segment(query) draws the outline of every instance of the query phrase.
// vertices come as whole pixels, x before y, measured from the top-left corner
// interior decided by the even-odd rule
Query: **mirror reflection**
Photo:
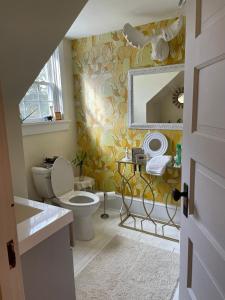
[[[178,65],[174,66],[163,67],[134,70],[129,71],[129,81],[130,85],[129,90],[129,109],[130,115],[129,124],[130,128],[156,128],[161,129],[160,125],[161,123],[166,130],[168,123],[168,129],[178,129],[182,129],[183,118],[184,94],[184,76],[183,65]]]

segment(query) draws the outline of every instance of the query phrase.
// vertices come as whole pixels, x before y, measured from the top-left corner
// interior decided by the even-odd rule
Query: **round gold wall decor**
[[[174,93],[172,99],[173,97],[173,101],[174,105],[175,105],[179,108],[182,108],[183,110],[184,100],[184,87],[179,87],[181,88],[176,89]]]

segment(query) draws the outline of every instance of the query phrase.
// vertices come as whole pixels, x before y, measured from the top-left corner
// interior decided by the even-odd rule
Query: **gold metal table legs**
[[[146,176],[145,171],[145,166],[136,164],[131,162],[118,161],[118,172],[121,177],[121,187],[122,205],[120,211],[120,221],[119,226],[138,231],[166,239],[174,241],[179,241],[179,239],[166,235],[165,230],[166,226],[170,226],[179,231],[180,226],[176,224],[174,220],[178,210],[176,205],[174,212],[171,214],[169,210],[168,202],[173,186],[166,181],[170,189],[165,199],[165,209],[168,220],[164,221],[153,218],[152,214],[153,215],[155,207],[155,196],[153,188],[153,180],[150,175]],[[134,199],[134,195],[132,187],[131,182],[137,174],[144,183],[144,188],[142,194],[142,203],[143,207],[144,215],[140,215],[136,214],[132,211]],[[152,225],[150,230],[144,230],[144,222],[148,221]],[[152,201],[145,200],[145,196],[148,189],[152,196]],[[130,166],[131,168],[130,172],[126,175],[127,166]],[[148,204],[151,203],[151,209],[147,208]],[[127,189],[129,196],[125,196]],[[131,218],[134,222],[130,223]]]

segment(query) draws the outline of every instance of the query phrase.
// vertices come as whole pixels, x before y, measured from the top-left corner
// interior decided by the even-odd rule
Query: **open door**
[[[184,197],[183,202],[184,213],[182,216],[181,251],[180,300],[192,299],[203,300],[210,300],[225,299],[225,0],[188,0],[186,6],[187,24],[186,47],[185,82],[184,124],[183,159],[183,176],[182,181],[188,185],[188,200]]]
[[[14,210],[14,205],[10,172],[10,166],[9,162],[7,141],[3,105],[3,101],[1,93],[1,86],[0,88],[0,300],[20,300],[24,299],[24,295],[20,263],[20,258],[18,252],[18,247],[16,225]]]

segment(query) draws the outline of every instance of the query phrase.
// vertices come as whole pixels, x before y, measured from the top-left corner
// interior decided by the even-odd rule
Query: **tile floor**
[[[88,241],[76,241],[74,252],[74,270],[75,276],[98,254],[113,237],[117,234],[133,239],[138,242],[139,241],[150,244],[153,246],[173,252],[179,253],[179,243],[174,242],[135,231],[121,227],[117,226],[120,221],[119,212],[112,210],[107,211],[110,216],[108,219],[104,219],[100,218],[102,211],[100,208],[94,216],[95,236],[94,240]],[[178,300],[178,289],[177,289],[173,300]],[[170,232],[173,234],[175,232]]]

